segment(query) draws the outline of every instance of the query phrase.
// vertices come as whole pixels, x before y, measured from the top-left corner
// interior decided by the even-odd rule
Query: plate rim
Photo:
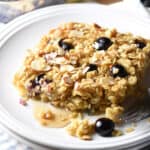
[[[17,30],[12,31],[17,25],[19,25],[26,20],[33,19],[33,21],[34,23],[34,15],[41,16],[49,12],[58,11],[65,8],[66,9],[72,7],[82,6],[83,7],[87,6],[94,7],[98,7],[105,10],[106,6],[102,6],[98,4],[61,4],[63,5],[53,6],[52,6],[45,8],[40,9],[29,13],[17,18],[9,23],[2,32],[0,36],[0,48],[7,40],[7,38],[11,37]],[[103,147],[99,147],[99,145],[94,147],[93,148],[93,144],[91,148],[88,144],[89,147],[79,147],[81,146],[75,147],[75,148],[71,146],[69,147],[65,145],[55,144],[51,142],[47,143],[47,142],[45,143],[41,142],[40,139],[35,138],[34,136],[22,135],[22,132],[20,132],[20,128],[17,128],[15,129],[9,126],[8,125],[7,121],[5,121],[1,118],[7,117],[8,121],[10,117],[9,114],[8,115],[1,104],[0,105],[0,121],[2,124],[21,136],[25,138],[29,139],[29,140],[39,144],[53,147],[58,148],[71,149],[69,148],[76,149],[95,149],[99,149]],[[150,132],[149,134],[147,133],[148,134],[144,136],[136,139],[129,143],[128,142],[128,146],[133,146],[134,144],[136,145],[138,144],[132,143],[138,140],[142,140],[140,141],[141,143],[144,142],[149,136],[150,138]],[[115,145],[112,145],[104,147],[103,148],[103,149],[116,148],[117,145],[113,144]],[[122,149],[124,146],[125,148],[127,143],[121,143]],[[29,24],[25,24],[20,27],[22,28],[27,25]],[[29,132],[29,130],[31,128],[27,128]],[[147,138],[143,141],[141,141],[145,138]],[[50,8],[51,8],[51,10],[47,10]],[[17,29],[18,32],[20,30],[18,29]],[[30,21],[29,25],[31,23]],[[18,126],[16,125],[15,125],[16,127]],[[13,120],[12,122],[14,123]],[[25,125],[24,127],[26,128]],[[7,35],[8,33],[8,37]]]

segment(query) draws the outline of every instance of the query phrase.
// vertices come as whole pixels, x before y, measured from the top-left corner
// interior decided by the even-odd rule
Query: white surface
[[[79,140],[71,137],[67,135],[64,130],[60,129],[46,129],[41,127],[37,124],[33,118],[32,113],[30,107],[25,108],[18,104],[18,95],[11,82],[14,73],[20,65],[25,52],[27,48],[32,47],[40,39],[41,35],[47,32],[50,27],[54,27],[63,22],[70,21],[95,22],[108,27],[117,27],[121,31],[130,31],[136,34],[142,35],[148,37],[150,34],[148,28],[150,26],[143,22],[137,20],[138,16],[134,16],[130,15],[124,11],[113,10],[113,14],[111,9],[97,5],[92,5],[84,4],[86,5],[62,6],[58,6],[44,9],[36,11],[24,16],[9,24],[4,32],[2,32],[0,40],[1,49],[0,54],[0,67],[4,69],[2,71],[1,69],[0,90],[4,92],[0,93],[1,102],[0,111],[0,121],[4,126],[25,137],[46,145],[57,147],[73,148],[94,149],[106,148],[119,145],[126,146],[127,142],[129,147],[132,142],[141,139],[139,143],[142,142],[143,138],[149,136],[149,130],[150,124],[141,122],[140,121],[136,132],[121,137],[115,138],[105,138],[97,137],[92,141],[88,142]]]
[[[150,8],[147,8],[142,5],[140,1],[141,0],[124,0],[124,2],[122,4],[125,6],[123,7],[128,9],[126,10],[134,13],[138,15],[140,17],[138,18],[146,21],[149,21],[150,19]]]

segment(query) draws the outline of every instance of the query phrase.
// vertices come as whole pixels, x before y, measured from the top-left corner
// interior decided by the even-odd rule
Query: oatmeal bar
[[[123,112],[122,104],[129,98],[137,99],[143,95],[144,88],[142,82],[145,73],[150,61],[150,41],[141,37],[135,36],[129,33],[124,34],[118,32],[114,29],[109,29],[101,27],[96,24],[72,23],[72,22],[61,25],[57,28],[50,30],[48,34],[44,36],[36,47],[28,51],[27,55],[20,70],[14,75],[14,84],[19,91],[21,96],[26,100],[30,98],[48,102],[57,107],[68,109],[75,112],[81,112],[88,111],[92,113],[105,113],[107,117],[115,120],[117,116]]]

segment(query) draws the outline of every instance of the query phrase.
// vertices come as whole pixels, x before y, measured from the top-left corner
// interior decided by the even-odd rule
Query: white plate
[[[30,105],[28,107],[24,107],[19,104],[19,96],[16,90],[12,84],[12,79],[14,74],[19,67],[21,63],[25,53],[26,49],[34,46],[38,42],[42,35],[48,32],[51,27],[55,27],[61,23],[72,21],[91,23],[95,22],[103,26],[110,27],[115,27],[121,31],[129,31],[139,35],[142,35],[150,38],[150,34],[149,25],[144,23],[137,19],[139,16],[133,16],[124,12],[120,10],[115,10],[102,6],[95,4],[75,4],[73,5],[62,5],[45,8],[28,14],[21,17],[10,23],[5,30],[1,33],[0,38],[0,69],[1,67],[0,76],[1,76],[0,81],[0,121],[2,125],[15,133],[20,136],[29,140],[46,146],[67,149],[100,149],[121,149],[141,144],[146,141],[147,141],[150,136],[150,123],[144,121],[140,121],[135,131],[129,134],[120,137],[112,138],[103,138],[99,136],[94,136],[94,140],[90,141],[82,141],[76,138],[70,136],[66,133],[64,129],[59,129],[45,128],[40,126],[35,120],[32,113]]]

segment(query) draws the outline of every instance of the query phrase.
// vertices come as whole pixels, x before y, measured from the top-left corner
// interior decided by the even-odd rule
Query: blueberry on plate
[[[97,39],[94,43],[93,47],[97,50],[107,50],[112,44],[113,43],[109,38],[105,37],[101,37]]]
[[[93,64],[89,64],[88,68],[89,67],[90,68],[86,71],[88,72],[92,71],[97,70],[97,65]]]
[[[115,77],[113,78],[118,77],[126,77],[128,74],[124,67],[123,66],[119,64],[117,64],[113,65],[110,69],[110,72],[111,76]]]
[[[106,137],[107,136],[112,136],[112,132],[114,131],[115,125],[115,124],[111,119],[107,118],[99,118],[101,119],[97,119],[95,123],[95,129],[96,133],[97,133],[102,136]]]
[[[62,38],[58,43],[59,46],[66,51],[70,51],[68,50],[73,49],[73,45],[71,43],[67,42],[65,42]]]
[[[145,43],[139,40],[135,40],[135,45],[136,43],[137,48],[143,49],[146,45]]]

